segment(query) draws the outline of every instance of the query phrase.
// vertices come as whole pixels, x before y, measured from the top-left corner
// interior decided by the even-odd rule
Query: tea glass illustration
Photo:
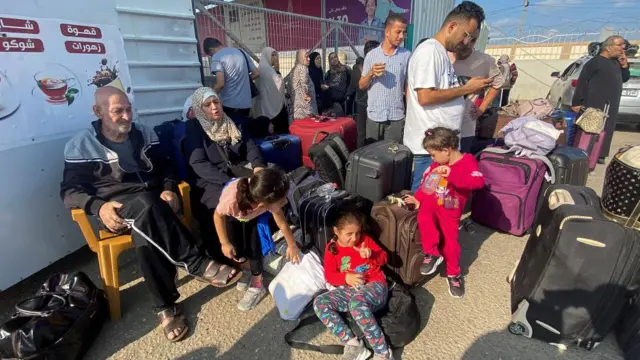
[[[65,93],[66,95],[68,88],[73,86],[77,83],[74,78],[66,78],[50,77],[38,72],[34,77],[39,89],[45,94],[47,102],[54,104],[66,103]]]

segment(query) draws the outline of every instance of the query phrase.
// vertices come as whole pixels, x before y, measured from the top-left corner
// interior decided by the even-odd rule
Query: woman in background
[[[285,80],[287,93],[289,102],[289,115],[290,123],[295,120],[318,115],[318,109],[316,101],[316,95],[313,82],[310,76],[309,69],[309,64],[310,60],[305,49],[302,49],[297,52],[296,60],[296,64]]]
[[[313,82],[316,95],[316,103],[318,108],[318,112],[321,113],[329,107],[329,100],[327,92],[329,88],[324,79],[324,75],[322,67],[322,58],[318,52],[314,52],[309,55],[310,62],[309,65],[309,73],[310,77]]]
[[[259,96],[256,100],[254,112],[258,116],[264,116],[270,119],[273,125],[274,133],[279,134],[284,134],[289,132],[288,125],[288,116],[285,105],[285,88],[283,78],[279,71],[279,56],[277,51],[270,47],[265,47],[262,52],[258,69],[261,75],[255,82],[260,92]]]

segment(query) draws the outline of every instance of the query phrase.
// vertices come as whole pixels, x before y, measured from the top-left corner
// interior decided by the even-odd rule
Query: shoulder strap
[[[543,162],[547,168],[550,175],[550,183],[555,185],[555,171],[553,166],[549,159],[545,156],[538,155],[533,153],[529,158],[533,159],[537,159]],[[512,153],[511,149],[497,148],[487,148],[482,151],[487,152],[499,154],[505,154]],[[482,153],[481,151],[478,155]]]
[[[291,347],[297,349],[313,351],[318,352],[325,354],[332,354],[339,355],[343,353],[344,349],[344,345],[315,345],[305,342],[292,340],[293,335],[300,329],[311,325],[317,322],[320,322],[319,318],[314,314],[300,320],[294,329],[285,334],[284,338],[286,343]]]

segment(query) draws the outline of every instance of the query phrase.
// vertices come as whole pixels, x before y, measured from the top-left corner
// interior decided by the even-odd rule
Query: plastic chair
[[[134,245],[130,234],[117,235],[104,230],[100,230],[97,237],[86,213],[81,209],[73,209],[71,212],[73,220],[79,225],[81,231],[91,250],[97,254],[98,258],[100,275],[103,281],[105,291],[109,305],[110,316],[112,320],[117,320],[121,317],[120,300],[120,288],[118,265],[118,259],[121,253],[134,247]],[[187,183],[182,182],[178,187],[182,202],[182,206],[184,214],[182,223],[190,229],[191,221],[190,188]]]

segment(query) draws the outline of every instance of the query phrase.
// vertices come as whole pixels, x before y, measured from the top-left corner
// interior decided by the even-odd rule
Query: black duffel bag
[[[40,288],[33,297],[20,301],[15,307],[17,311],[10,320],[0,326],[0,359],[55,360],[69,360],[81,358],[99,333],[108,314],[108,307],[104,292],[96,287],[86,274],[79,272],[72,274],[54,274]]]

